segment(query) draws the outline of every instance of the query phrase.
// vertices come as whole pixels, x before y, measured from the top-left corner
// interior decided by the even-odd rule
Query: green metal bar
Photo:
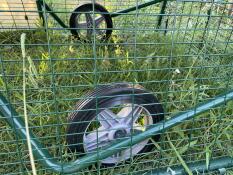
[[[67,24],[66,26],[65,24],[53,11],[46,3],[44,3],[45,7],[45,8],[47,11],[45,12],[48,12],[59,24],[60,25],[64,28],[68,28]]]
[[[115,142],[110,146],[104,149],[98,150],[95,154],[93,153],[89,155],[84,156],[84,157],[73,162],[62,164],[57,161],[52,157],[48,151],[37,139],[30,131],[31,142],[34,154],[37,159],[39,159],[42,164],[48,168],[56,172],[67,173],[71,173],[76,172],[92,164],[98,160],[96,159],[103,159],[108,157],[126,148],[127,146],[134,145],[148,138],[152,135],[154,135],[166,130],[183,122],[201,114],[213,108],[226,103],[227,102],[233,100],[233,90],[216,97],[215,98],[204,103],[185,112],[180,113],[174,116],[170,119],[166,121],[160,122],[149,128],[145,131],[134,136],[129,138],[122,139],[122,141]],[[20,136],[22,139],[26,140],[26,132],[25,125],[22,119],[13,108],[5,98],[4,96],[0,94],[0,116],[7,121],[10,126],[16,128],[16,134]]]
[[[64,28],[68,28],[68,26],[58,17],[48,5],[47,3],[43,2],[43,0],[37,0],[36,3],[37,3],[37,7],[39,14],[40,18],[44,19],[43,20],[43,25],[45,20],[44,17],[42,7],[44,6],[47,13],[49,13],[55,20],[56,21],[57,21],[59,25],[60,25]]]
[[[188,164],[189,169],[194,173],[198,173],[202,174],[207,172],[219,170],[224,171],[224,168],[228,168],[233,167],[233,158],[229,157],[222,157],[220,158],[211,160],[209,164],[209,167],[206,167],[206,161],[201,161]],[[168,168],[170,169],[164,168],[159,170],[157,169],[145,172],[145,174],[143,175],[171,175],[172,173],[176,175],[180,175],[187,174],[182,166],[175,166],[173,167]],[[139,173],[142,174],[142,173],[143,172]],[[223,174],[225,174],[224,172]]]
[[[118,11],[111,14],[111,17],[116,17],[121,15],[124,14],[134,11],[137,9],[138,9],[138,10],[149,6],[152,5],[156,4],[165,0],[152,0],[145,3],[142,3],[142,4],[132,7],[130,7],[130,8]]]
[[[164,14],[167,2],[167,0],[153,0],[142,4],[126,9],[115,12],[111,14],[111,17],[116,17],[121,15],[124,14],[134,11],[137,9],[141,9],[158,3],[164,1],[163,5],[162,6],[161,13],[159,14]],[[45,6],[45,8],[50,15],[64,28],[68,28],[68,27],[53,11],[47,4],[42,2],[42,0],[37,0],[37,6],[39,13],[40,16],[43,20],[44,22],[44,18],[43,15],[41,6]],[[160,26],[161,25],[162,17],[161,15],[159,19],[158,26]]]
[[[207,12],[208,17],[206,22],[205,29],[203,33],[203,34],[202,38],[204,42],[206,40],[205,37],[208,30],[209,32],[208,28],[211,17],[212,9],[213,3],[212,6],[210,8]],[[204,44],[204,43],[203,42],[203,44]],[[202,47],[202,46],[201,45],[201,47]]]
[[[159,29],[161,25],[163,16],[165,14],[165,10],[167,5],[167,0],[163,0],[165,1],[161,4],[161,9],[160,14],[158,20],[157,28]]]
[[[37,9],[39,14],[39,17],[42,19],[43,23],[43,27],[45,23],[45,21],[42,9],[42,4],[40,3],[43,3],[42,0],[36,0]]]

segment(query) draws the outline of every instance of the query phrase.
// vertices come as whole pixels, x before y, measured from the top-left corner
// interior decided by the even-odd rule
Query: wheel
[[[88,3],[80,6],[75,9],[71,15],[70,20],[70,29],[72,34],[78,39],[85,41],[89,41],[93,38],[94,32],[97,40],[103,41],[107,40],[111,35],[113,26],[112,19],[109,13],[104,7],[99,4],[95,3],[96,4]],[[95,29],[95,32],[94,31],[93,29]]]
[[[75,111],[68,117],[67,140],[70,150],[74,152],[89,153],[96,151],[98,149],[111,144],[111,141],[124,137],[128,137],[135,132],[143,132],[147,127],[156,123],[164,119],[164,113],[161,105],[153,94],[148,92],[141,86],[133,86],[125,83],[123,84],[118,84],[98,87],[93,91],[84,96],[82,100],[77,103]],[[149,138],[117,154],[100,161],[103,165],[115,165],[123,161],[128,160],[132,156],[150,151],[153,147]],[[160,135],[155,135],[151,137],[156,141],[159,139]]]

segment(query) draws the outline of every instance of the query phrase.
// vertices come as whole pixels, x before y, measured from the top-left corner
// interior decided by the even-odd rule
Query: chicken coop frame
[[[78,172],[94,164],[100,160],[107,158],[123,150],[128,147],[131,147],[149,138],[153,135],[166,132],[167,130],[179,125],[188,120],[192,120],[200,115],[217,107],[223,106],[233,101],[233,90],[231,87],[230,90],[209,100],[204,102],[169,117],[169,119],[165,119],[149,127],[143,132],[136,133],[127,138],[121,138],[100,150],[94,153],[88,154],[72,162],[65,163],[58,160],[52,156],[49,151],[40,141],[37,135],[30,131],[30,143],[32,146],[33,154],[42,165],[52,171],[57,173],[68,174]],[[16,135],[26,142],[27,139],[27,134],[25,122],[6,96],[0,92],[0,118],[8,123]],[[226,173],[226,168],[233,168],[233,158],[230,156],[225,156],[223,157],[211,159],[207,167],[205,161],[199,161],[191,163],[188,163],[188,167],[191,172],[206,172],[217,171],[221,174]],[[151,0],[144,3],[139,4],[135,6],[114,12],[110,12],[109,14],[112,18],[116,17],[159,3],[161,3],[159,15],[157,17],[157,22],[156,27],[158,30],[161,26],[163,18],[165,15],[165,11],[167,7],[168,0]],[[42,20],[44,26],[46,23],[46,13],[50,14],[57,23],[66,30],[70,30],[70,28],[44,0],[36,0],[36,3],[39,15]],[[145,174],[150,174],[161,175],[159,174],[171,175],[186,174],[186,170],[184,166],[176,166],[172,167],[158,169],[158,168],[143,172]],[[208,30],[208,26],[212,12],[210,8],[206,13],[207,19],[205,23],[204,34]],[[232,44],[232,41],[227,42]],[[96,96],[96,101],[99,99]],[[132,174],[138,174],[133,172]],[[232,32],[230,36],[231,38]],[[2,75],[4,77],[3,72]],[[94,2],[93,7],[94,9]]]
[[[130,138],[122,140],[113,144],[105,149],[97,152],[96,154],[88,155],[84,157],[73,162],[68,163],[64,164],[57,162],[43,146],[32,132],[30,132],[30,138],[31,144],[33,148],[33,153],[40,162],[45,166],[49,168],[55,172],[68,174],[76,172],[81,170],[89,166],[98,160],[106,158],[118,152],[128,146],[136,144],[144,140],[154,134],[163,132],[170,128],[180,124],[183,121],[194,118],[200,114],[205,112],[217,106],[223,105],[232,100],[233,100],[233,91],[218,96],[213,100],[207,102],[191,109],[184,113],[178,114],[166,121],[163,121],[150,128],[144,132],[135,135]],[[1,94],[0,99],[0,108],[1,116],[11,127],[15,129],[16,134],[26,141],[26,133],[25,124],[21,117],[17,113],[11,106],[9,102]],[[229,157],[223,157],[225,158],[216,159],[211,161],[208,167],[206,167],[205,162],[195,162],[194,164],[190,165],[190,169],[194,172],[196,171],[201,172],[206,172],[216,170],[224,171],[224,168],[228,168],[233,166],[233,158]],[[156,170],[148,172],[148,174],[171,174],[166,170]],[[181,167],[172,167],[173,171],[177,174],[184,174],[185,170]]]
[[[164,13],[166,8],[167,0],[152,0],[145,3],[142,3],[133,7],[132,7],[122,10],[116,12],[110,13],[110,16],[113,18],[124,14],[127,13],[144,8],[162,2],[160,14],[158,21],[158,27],[161,25],[162,19]],[[61,27],[65,28],[69,28],[56,14],[50,6],[43,0],[36,0],[37,7],[40,18],[43,20],[43,24],[45,24],[45,20],[44,13],[49,13],[58,23]]]

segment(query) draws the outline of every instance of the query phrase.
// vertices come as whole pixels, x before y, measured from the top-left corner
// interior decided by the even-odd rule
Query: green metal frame
[[[94,155],[93,153],[85,156],[73,162],[61,163],[53,157],[45,147],[30,130],[30,140],[36,160],[52,171],[60,173],[65,173],[67,174],[79,171],[98,161],[98,160],[106,158],[130,146],[137,144],[144,140],[149,138],[153,135],[164,132],[165,131],[184,122],[184,121],[192,119],[203,113],[220,105],[224,105],[228,102],[233,100],[233,88],[232,90],[221,95],[216,97],[213,99],[194,107],[191,109],[181,113],[175,115],[169,119],[156,124],[145,131],[134,135],[131,137],[122,139],[113,143],[109,146],[104,149],[98,150]],[[10,127],[15,128],[16,135],[20,137],[25,141],[27,137],[26,134],[25,122],[11,105],[5,97],[0,93],[0,118],[6,121],[10,126]],[[188,164],[190,170],[194,172],[196,171],[203,172],[211,171],[220,169],[224,168],[233,167],[233,157],[221,157],[216,159],[211,160],[208,167],[206,167],[206,162],[201,161]],[[161,7],[160,14],[158,20],[157,27],[159,28],[162,22],[162,19],[164,15],[168,0],[151,0],[137,6],[132,7],[119,11],[111,13],[111,17],[115,17],[152,5],[162,2]],[[56,14],[51,7],[42,0],[36,0],[38,10],[40,18],[42,18],[45,25],[45,17],[44,13],[49,13],[62,27],[67,29],[69,28]],[[176,167],[169,167],[174,171],[176,175],[181,174],[185,174],[185,170],[181,165]],[[145,173],[152,174],[171,174],[165,169],[161,169],[157,170],[152,170]],[[208,17],[211,13],[211,10],[208,11]],[[209,16],[206,25],[207,26],[209,22]]]
[[[169,120],[160,122],[143,132],[134,135],[134,136],[115,142],[110,146],[105,149],[98,150],[95,154],[86,155],[84,157],[73,162],[63,164],[54,159],[45,147],[40,143],[35,135],[30,131],[30,142],[32,146],[34,155],[40,162],[42,164],[51,170],[55,172],[64,173],[71,173],[79,171],[84,168],[85,168],[101,159],[106,158],[126,148],[126,147],[134,145],[148,138],[153,135],[163,132],[187,120],[191,119],[215,107],[225,104],[229,101],[233,100],[233,90],[216,97],[213,99],[191,109],[186,111],[187,112],[180,113],[172,117]],[[25,123],[19,115],[7,100],[1,93],[0,96],[0,115],[11,127],[16,129],[16,135],[20,136],[24,140],[26,140],[26,134]],[[221,168],[233,167],[233,158],[229,157],[221,157],[223,158],[212,160],[207,168],[204,163],[203,165],[201,162],[191,165],[190,169],[194,171],[199,170],[202,172],[211,170],[215,170]],[[176,168],[179,174],[183,174],[184,170],[180,167]],[[154,174],[158,174],[158,172],[163,172],[163,170],[159,170]]]
[[[49,6],[49,5],[42,0],[36,0],[37,7],[40,18],[43,20],[43,24],[46,24],[44,23],[45,21],[44,12],[48,13],[53,17],[55,21],[57,21],[59,25],[60,25],[64,28],[68,28],[68,27],[53,11]]]
[[[220,158],[211,160],[209,165],[210,166],[206,167],[206,161],[202,161],[191,163],[193,164],[188,164],[189,169],[194,173],[200,172],[200,174],[210,171],[219,171],[220,174],[226,174],[226,168],[231,167],[232,167],[233,163],[233,159],[229,157],[224,157]],[[187,174],[182,166],[178,166],[176,167],[170,167],[169,171],[168,169],[154,170],[144,173],[144,175],[171,175],[171,172],[173,172],[173,174],[178,175]]]
[[[137,10],[153,5],[154,5],[161,2],[165,1],[167,0],[150,0],[152,1],[148,1],[148,2],[137,5],[138,6],[130,7],[130,8],[118,11],[111,14],[111,17],[116,17],[121,15],[124,14]],[[164,10],[166,7],[165,5]]]
[[[136,6],[128,8],[128,9],[121,10],[110,14],[112,18],[125,14],[130,12],[144,8],[149,6],[154,5],[158,3],[163,2],[161,8],[160,14],[158,18],[158,23],[157,27],[158,29],[161,25],[161,23],[163,16],[163,15],[165,12],[166,7],[167,3],[167,0],[152,0],[145,3],[140,4]],[[48,13],[53,17],[55,21],[57,21],[60,26],[64,28],[69,28],[56,14],[48,4],[42,0],[36,0],[37,7],[40,18],[43,20],[43,25],[45,21],[44,13]]]

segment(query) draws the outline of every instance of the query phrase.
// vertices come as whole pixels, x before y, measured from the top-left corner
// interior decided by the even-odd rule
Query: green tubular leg
[[[36,0],[37,7],[39,15],[39,16],[43,21],[43,26],[45,23],[45,18],[44,16],[42,7],[44,6],[46,11],[46,13],[48,13],[53,17],[55,21],[57,21],[60,26],[64,28],[68,28],[68,26],[58,17],[48,5],[44,2],[42,1],[44,0]]]
[[[66,26],[65,24],[53,11],[45,2],[45,6],[46,12],[50,14],[55,20],[56,22],[57,20],[58,24],[64,28],[68,28],[67,24]]]
[[[229,157],[220,157],[222,158],[215,159],[210,161],[208,169],[206,166],[206,161],[201,161],[188,164],[189,169],[194,173],[198,173],[202,174],[209,171],[215,171],[219,170],[220,171],[224,171],[224,175],[226,170],[225,168],[233,166],[233,159]],[[171,175],[172,173],[175,175],[180,175],[187,174],[182,166],[173,166],[175,167],[171,167],[158,170],[159,169],[152,170],[144,173],[144,175]],[[140,175],[138,174],[140,173],[136,174],[134,175]],[[140,174],[142,174],[141,172]]]
[[[42,0],[36,0],[37,10],[39,14],[40,19],[42,19],[43,25],[44,26],[45,25],[45,21],[42,8],[41,4],[43,3]]]
[[[161,122],[157,124],[143,132],[135,135],[131,138],[127,138],[120,140],[122,141],[115,142],[110,146],[105,149],[100,150],[95,154],[87,155],[82,158],[77,160],[73,162],[61,164],[51,156],[47,149],[43,146],[33,134],[34,133],[30,132],[31,143],[33,150],[33,152],[38,161],[39,161],[50,170],[61,173],[71,173],[76,172],[98,161],[98,160],[106,158],[114,154],[128,146],[136,144],[148,138],[152,135],[157,134],[168,129],[196,116],[213,108],[220,105],[224,104],[229,101],[233,99],[233,90],[216,97],[215,98],[200,105],[184,112],[176,115],[167,121]],[[24,140],[26,140],[26,133],[25,124],[21,117],[17,113],[9,103],[4,96],[0,94],[0,117],[5,120],[12,128],[16,128],[15,133],[19,136]],[[233,158],[227,158],[228,162],[225,166],[232,167],[233,165]],[[212,170],[216,169],[213,166]]]
[[[158,19],[157,28],[159,29],[162,23],[162,19],[165,13],[166,8],[167,4],[167,0],[164,0],[161,5],[160,15],[159,15]]]

